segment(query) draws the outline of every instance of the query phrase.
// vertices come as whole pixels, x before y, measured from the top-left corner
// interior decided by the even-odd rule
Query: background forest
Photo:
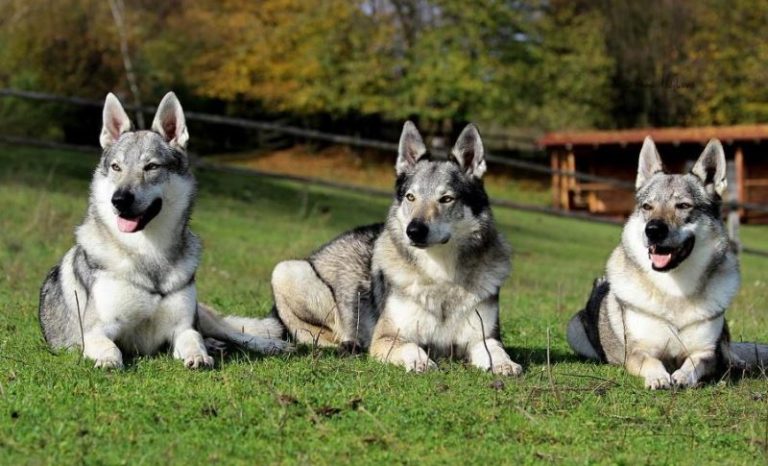
[[[768,2],[744,0],[652,0],[640,2],[629,0],[474,0],[260,0],[111,0],[0,0],[0,86],[101,99],[111,89],[129,103],[153,104],[170,88],[178,92],[186,108],[261,119],[278,119],[315,128],[345,126],[344,132],[391,139],[404,118],[414,118],[429,134],[452,133],[466,121],[477,121],[487,134],[521,131],[534,136],[546,130],[747,123],[768,121]],[[92,125],[82,124],[82,109],[4,99],[0,101],[0,126],[7,130],[77,142],[92,141]],[[134,93],[126,77],[125,51],[136,75]],[[116,27],[115,6],[119,9],[122,28]],[[121,31],[127,49],[121,51]]]

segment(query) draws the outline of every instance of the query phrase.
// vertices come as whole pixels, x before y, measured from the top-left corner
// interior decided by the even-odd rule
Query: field
[[[262,152],[261,151],[219,155],[216,159],[231,165],[272,173],[294,175],[365,186],[382,190],[391,190],[393,182],[393,163],[389,159],[391,155],[371,150],[354,150],[346,146],[332,145],[318,150],[308,145],[298,145],[286,149]],[[484,176],[485,188],[492,197],[537,205],[550,205],[552,197],[549,187],[550,177],[539,174],[535,179],[530,178],[531,173],[522,171],[512,172],[508,169],[491,171]]]
[[[267,358],[237,354],[218,362],[215,370],[191,372],[165,354],[130,360],[123,372],[101,372],[74,353],[52,354],[45,346],[37,323],[38,288],[45,273],[73,243],[73,229],[84,216],[88,183],[96,158],[80,153],[1,146],[0,155],[0,464],[155,464],[159,463],[284,464],[521,464],[548,462],[572,464],[754,464],[768,461],[768,385],[765,377],[720,382],[694,390],[650,392],[620,369],[580,361],[570,354],[563,332],[570,315],[583,304],[591,284],[620,235],[617,227],[497,209],[497,221],[515,249],[514,270],[501,296],[503,341],[515,360],[526,367],[521,378],[502,380],[457,362],[441,361],[439,371],[419,376],[360,357],[340,358],[332,352],[305,348],[294,354]],[[198,278],[200,298],[231,314],[264,315],[271,306],[268,277],[277,260],[302,256],[348,227],[382,220],[389,201],[292,183],[199,171],[200,190],[192,227],[204,240],[205,250]],[[768,341],[768,259],[749,255],[742,257],[743,287],[729,314],[734,340]],[[746,245],[768,249],[766,228],[746,227],[743,232]]]

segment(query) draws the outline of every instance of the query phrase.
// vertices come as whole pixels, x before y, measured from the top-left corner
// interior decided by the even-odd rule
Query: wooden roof
[[[731,143],[737,141],[745,141],[758,142],[768,140],[768,125],[761,124],[759,125],[718,126],[684,128],[680,127],[631,129],[626,130],[567,132],[557,132],[549,133],[538,140],[539,146],[545,148],[561,146],[567,147],[578,146],[596,146],[612,144],[624,145],[633,144],[641,144],[646,136],[650,135],[657,144],[705,143],[712,138],[720,139],[724,143]]]

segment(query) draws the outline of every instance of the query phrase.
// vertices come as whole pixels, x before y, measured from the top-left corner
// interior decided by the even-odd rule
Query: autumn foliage
[[[767,3],[747,0],[652,1],[478,0],[171,0],[167,1],[123,0],[125,28],[142,95],[153,101],[170,87],[198,99],[219,103],[223,113],[236,113],[249,105],[271,114],[324,115],[330,118],[371,117],[392,121],[416,117],[423,126],[449,131],[459,122],[474,120],[495,131],[516,127],[547,129],[758,122],[768,119],[768,93],[764,84],[768,76]],[[108,2],[97,0],[4,0],[0,22],[0,85],[99,98],[112,89],[130,99],[117,35]],[[17,111],[0,101],[0,120],[12,122]]]

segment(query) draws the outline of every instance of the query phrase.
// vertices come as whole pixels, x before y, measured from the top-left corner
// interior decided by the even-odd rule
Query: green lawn
[[[580,307],[621,231],[616,227],[497,209],[497,221],[515,249],[514,272],[501,293],[503,339],[515,360],[526,367],[523,377],[502,381],[457,362],[441,361],[439,371],[419,376],[360,357],[346,358],[306,349],[295,354],[263,358],[237,354],[210,371],[191,372],[165,354],[131,360],[123,372],[102,372],[73,353],[54,355],[45,347],[37,322],[38,289],[44,275],[73,242],[73,230],[85,213],[88,183],[96,158],[84,154],[0,146],[0,464],[77,463],[368,464],[508,464],[541,463],[757,464],[768,460],[768,385],[765,377],[710,385],[696,390],[650,392],[620,369],[578,361],[571,355],[564,338],[564,327],[571,314]],[[231,314],[264,315],[271,306],[268,279],[276,261],[302,256],[350,226],[382,220],[389,201],[271,180],[199,172],[200,191],[192,225],[206,245],[198,280],[200,298]],[[768,341],[768,259],[746,255],[742,259],[744,287],[729,313],[734,339]],[[744,233],[750,246],[768,249],[766,228],[746,227]]]

